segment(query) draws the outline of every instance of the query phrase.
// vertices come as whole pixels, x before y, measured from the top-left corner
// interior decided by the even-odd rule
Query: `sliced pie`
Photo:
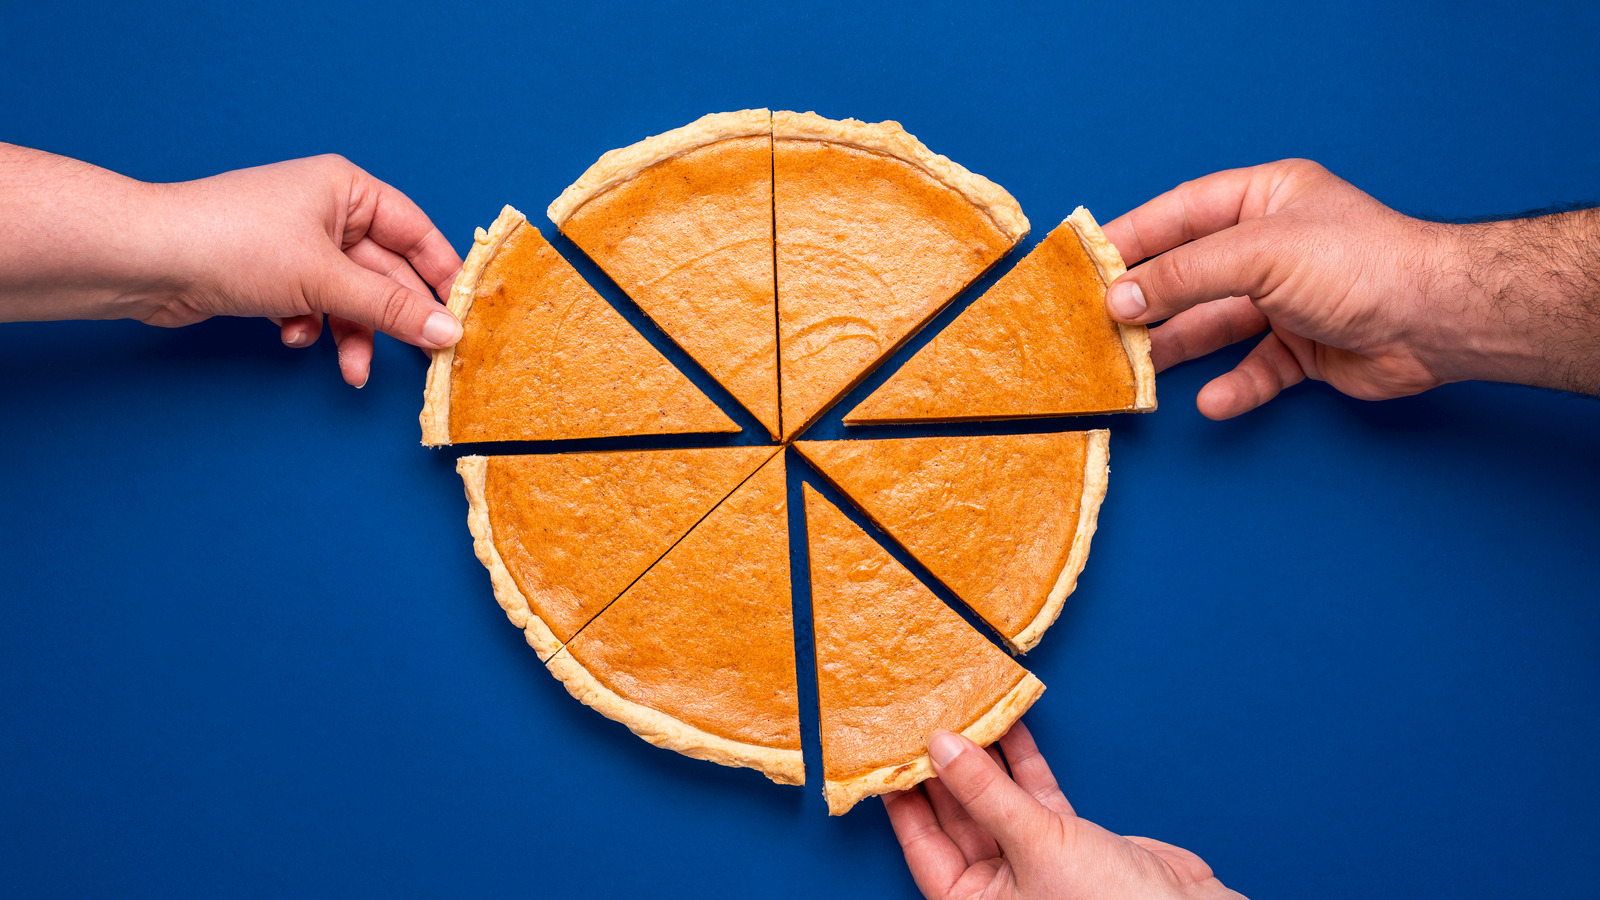
[[[1086,209],[1080,207],[1016,266],[954,320],[843,420],[849,424],[866,424],[905,421],[954,421],[1155,410],[1154,373],[1146,327],[1122,325],[1110,318],[1105,306],[1106,286],[1126,270],[1120,257]]]
[[[809,113],[773,113],[773,180],[783,430],[785,439],[800,432],[1028,232],[1028,223],[1016,201],[1001,187],[932,152],[894,122],[868,124],[852,119],[834,121]]]
[[[983,746],[1001,737],[1041,694],[1045,686],[971,627],[810,485],[805,488],[825,792],[830,814],[843,814],[864,797],[912,787],[934,774],[926,753],[926,736],[937,727],[959,732]]]
[[[1108,431],[797,443],[802,454],[926,568],[952,590],[1004,638],[1015,653],[1031,650],[1058,616],[1085,563],[1108,479]]]
[[[457,465],[469,502],[469,524],[478,558],[490,572],[496,599],[542,659],[547,659],[626,589],[776,451],[770,447],[729,447],[460,458]]]
[[[583,280],[522,215],[508,205],[487,232],[481,229],[452,290],[448,307],[463,323],[464,335],[455,347],[435,352],[428,374],[421,420],[424,444],[432,446],[465,441],[541,440],[691,432],[737,432],[738,427]]]
[[[771,115],[766,109],[708,115],[683,127],[605,154],[549,207],[549,218],[596,262],[667,333],[758,418],[775,439],[780,435],[772,236]]]
[[[779,783],[800,784],[804,778],[799,731],[788,542],[785,465],[781,452],[770,460],[549,661],[548,667],[577,699],[625,725],[650,744],[725,765],[752,767]]]

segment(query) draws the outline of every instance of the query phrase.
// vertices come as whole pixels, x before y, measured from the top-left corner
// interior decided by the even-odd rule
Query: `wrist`
[[[1427,326],[1421,330],[1418,353],[1441,379],[1501,381],[1591,393],[1600,392],[1600,215],[1586,211],[1574,214],[1461,225],[1427,224],[1433,243],[1424,264],[1431,277],[1421,286]]]

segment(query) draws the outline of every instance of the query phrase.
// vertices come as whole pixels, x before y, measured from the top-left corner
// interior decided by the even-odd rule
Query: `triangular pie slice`
[[[773,113],[774,207],[779,326],[782,423],[786,438],[799,433],[1026,234],[1029,225],[1016,201],[1001,187],[932,152],[894,122],[868,124],[852,119],[834,121],[809,113]]]
[[[780,435],[772,235],[771,116],[766,109],[708,115],[688,125],[605,154],[548,207],[550,219],[606,272],[651,318],[763,423],[775,440]]]
[[[1039,434],[806,442],[795,445],[835,485],[1000,634],[1015,653],[1031,650],[1058,616],[1086,561],[1108,480],[1108,431]]]
[[[497,600],[542,659],[547,659],[621,593],[776,452],[772,447],[729,447],[460,458],[457,465],[469,502],[469,524],[476,554],[489,571]]]
[[[575,698],[624,725],[652,745],[725,765],[755,768],[777,783],[803,784],[795,665],[784,458],[780,452],[735,491],[629,589],[550,659],[548,666]]]
[[[421,421],[424,444],[432,446],[465,441],[545,440],[691,432],[737,432],[740,428],[622,318],[517,211],[507,205],[488,231],[480,230],[453,287],[448,307],[463,323],[463,337],[454,347],[435,352],[428,373]]]
[[[951,421],[1150,411],[1156,408],[1154,373],[1146,327],[1122,325],[1110,318],[1105,305],[1107,285],[1126,270],[1120,257],[1086,209],[1080,208],[934,338],[843,420],[851,425],[909,421]]]
[[[914,786],[934,774],[926,752],[926,736],[937,727],[957,731],[983,746],[1001,737],[1041,694],[1045,685],[973,629],[819,493],[806,484],[805,493],[826,801],[831,815],[842,814],[865,797]]]

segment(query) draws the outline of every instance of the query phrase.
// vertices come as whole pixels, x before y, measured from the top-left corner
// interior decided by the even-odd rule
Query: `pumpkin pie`
[[[834,121],[811,113],[775,112],[772,119],[772,155],[782,419],[785,440],[800,432],[1021,239],[1030,227],[1017,202],[999,186],[930,151],[895,122],[868,124],[852,119]]]
[[[767,109],[711,114],[683,127],[607,153],[548,207],[551,221],[598,264],[667,333],[759,419],[775,439],[780,436],[773,258],[771,116]]]
[[[623,724],[650,744],[725,765],[753,767],[778,783],[801,784],[804,779],[800,742],[787,524],[787,482],[783,455],[779,453],[756,472],[547,663],[575,698]]]
[[[1105,304],[1107,285],[1126,270],[1121,259],[1087,210],[1080,207],[1016,266],[974,302],[843,420],[850,425],[908,421],[949,421],[1150,411],[1156,408],[1154,376],[1146,327],[1119,324],[1109,317]]]
[[[543,661],[626,589],[776,451],[766,446],[483,457],[465,456],[457,462],[469,503],[469,524],[477,556],[490,573],[496,599]]]
[[[971,627],[808,483],[805,491],[825,795],[831,814],[842,814],[864,797],[912,787],[933,775],[925,744],[927,735],[937,727],[959,732],[983,746],[998,740],[1042,693],[1044,685]]]
[[[1108,479],[1108,431],[1041,434],[802,442],[796,448],[863,511],[1000,634],[1015,653],[1031,650],[1058,616],[1085,563]]]
[[[624,320],[516,210],[507,206],[487,232],[480,228],[447,304],[463,324],[463,337],[454,347],[435,352],[428,372],[421,421],[424,444],[432,446],[465,441],[543,440],[689,432],[737,432],[739,427]]]

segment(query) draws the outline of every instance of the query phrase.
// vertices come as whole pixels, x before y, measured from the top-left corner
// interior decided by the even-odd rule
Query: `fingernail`
[[[441,311],[431,314],[424,326],[422,333],[423,340],[438,347],[444,347],[453,345],[459,340],[462,334],[461,326],[454,316],[447,312]]]
[[[370,378],[370,374],[365,378],[363,378],[362,382],[358,384],[352,386],[358,390],[364,388]]]
[[[1124,319],[1134,319],[1142,315],[1148,308],[1141,289],[1136,282],[1120,282],[1111,288],[1109,296],[1111,306],[1118,316]]]
[[[942,767],[946,766],[965,750],[965,745],[961,738],[948,731],[936,731],[930,736],[928,744],[929,755],[938,766]]]
[[[297,330],[286,337],[284,343],[290,347],[300,347],[305,343],[306,335],[304,331]]]

